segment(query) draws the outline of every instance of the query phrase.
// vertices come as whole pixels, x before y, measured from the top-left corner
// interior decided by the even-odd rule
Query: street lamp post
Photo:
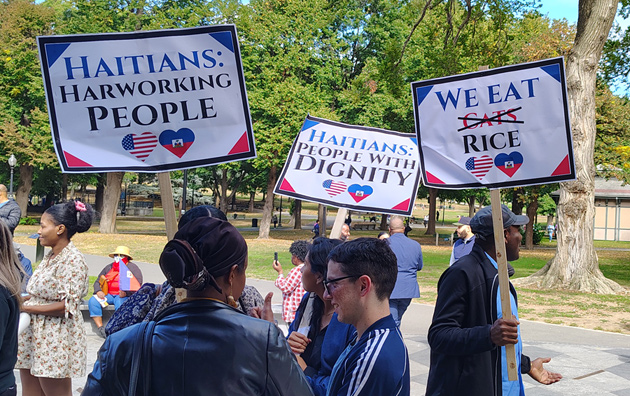
[[[11,169],[10,178],[10,186],[9,197],[13,199],[14,198],[13,193],[13,181],[14,167],[15,167],[17,163],[17,159],[16,158],[12,153],[8,160],[8,164],[9,164]]]

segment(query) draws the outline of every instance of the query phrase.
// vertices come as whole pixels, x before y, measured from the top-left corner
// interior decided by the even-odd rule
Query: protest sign
[[[419,182],[419,164],[417,140],[414,135],[373,128],[349,125],[313,117],[309,115],[294,142],[283,170],[273,193],[348,209],[391,214],[411,215]]]
[[[505,67],[412,83],[416,128],[419,143],[424,185],[438,188],[453,189],[482,187],[499,188],[551,183],[575,179],[575,174],[564,70],[562,57],[543,61]]]
[[[124,171],[155,172],[204,166],[256,157],[253,135],[236,31],[233,25],[141,32],[38,37],[38,42],[54,145],[63,172],[105,172]]]

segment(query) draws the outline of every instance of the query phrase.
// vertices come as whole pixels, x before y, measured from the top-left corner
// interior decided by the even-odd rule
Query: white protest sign
[[[417,141],[414,135],[373,128],[349,125],[312,117],[308,115],[301,131],[294,142],[283,170],[273,193],[295,198],[348,209],[391,214],[411,215],[419,182],[419,162]]]
[[[123,33],[38,37],[38,42],[54,144],[63,172],[103,172],[124,171],[155,172],[196,167],[256,157],[255,148],[235,26],[231,25],[184,29]]]
[[[553,58],[548,60],[412,83],[417,134],[421,148],[420,152],[424,185],[438,188],[453,189],[484,187],[496,188],[551,183],[575,179],[575,174],[564,72],[563,58]]]

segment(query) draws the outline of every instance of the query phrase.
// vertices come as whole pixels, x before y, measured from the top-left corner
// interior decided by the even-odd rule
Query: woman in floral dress
[[[70,396],[72,392],[72,377],[82,377],[85,371],[87,342],[79,305],[82,299],[88,292],[88,269],[84,257],[77,249],[70,240],[75,233],[87,231],[91,225],[94,213],[91,207],[78,201],[69,202],[52,206],[43,213],[38,233],[41,244],[51,248],[50,252],[45,256],[30,280],[27,289],[29,296],[23,305],[22,311],[31,314],[31,325],[19,336],[18,359],[16,366],[20,371],[23,396]]]

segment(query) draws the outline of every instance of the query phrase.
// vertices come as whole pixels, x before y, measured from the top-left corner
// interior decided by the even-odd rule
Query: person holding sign
[[[114,304],[115,310],[121,306],[128,296],[139,289],[142,282],[142,273],[138,266],[131,261],[130,251],[127,246],[118,246],[115,251],[108,255],[114,259],[114,262],[106,266],[99,274],[94,284],[94,295],[89,299],[88,304],[90,315],[97,327],[97,334],[105,339],[106,336],[102,318],[102,309],[108,305]]]
[[[551,358],[539,358],[532,361],[522,353],[522,346],[516,301],[516,292],[510,283],[510,297],[513,317],[502,318],[491,206],[484,207],[471,220],[470,225],[476,239],[471,252],[458,260],[443,273],[438,284],[438,294],[432,323],[429,330],[428,339],[431,350],[431,360],[426,395],[514,395],[519,396],[524,395],[524,391],[521,373],[527,373],[540,383],[549,384],[559,381],[563,375],[545,370],[543,366]],[[507,260],[512,261],[519,259],[519,248],[522,237],[519,231],[520,226],[528,223],[528,216],[514,215],[505,205],[501,205],[502,211]],[[517,381],[509,381],[504,346],[508,344],[514,344],[519,375]]]

